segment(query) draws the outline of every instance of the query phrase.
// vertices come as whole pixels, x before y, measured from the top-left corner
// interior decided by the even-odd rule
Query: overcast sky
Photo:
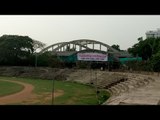
[[[28,36],[33,39],[38,40],[47,44],[47,46],[58,42],[68,41],[82,39],[88,39],[97,40],[105,43],[109,45],[117,44],[120,45],[120,49],[124,50],[128,48],[133,46],[137,42],[137,38],[142,36],[144,39],[146,38],[145,33],[146,31],[151,30],[155,30],[160,27],[160,15],[31,15],[0,15],[0,36],[5,35],[3,34],[12,35],[17,35]]]

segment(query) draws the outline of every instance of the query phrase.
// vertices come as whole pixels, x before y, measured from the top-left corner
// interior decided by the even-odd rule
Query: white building
[[[156,38],[160,37],[160,28],[156,29],[158,30],[152,31],[147,31],[146,34],[146,38]]]

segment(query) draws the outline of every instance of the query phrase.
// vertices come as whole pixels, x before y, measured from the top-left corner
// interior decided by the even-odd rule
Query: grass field
[[[55,98],[53,102],[56,105],[96,105],[99,103],[97,99],[96,94],[95,88],[91,87],[91,86],[75,83],[63,81],[59,81],[55,80],[54,83],[54,90],[56,94],[56,91],[61,91],[61,95],[56,97],[53,98]],[[32,84],[35,88],[34,87],[33,93],[35,97],[32,99],[27,100],[20,103],[15,103],[18,104],[26,104],[43,105],[47,105],[52,104],[52,99],[53,81],[51,80],[31,79],[27,78],[23,78],[7,77],[0,77],[0,80],[13,80],[20,81],[26,83]],[[104,102],[109,96],[109,94],[105,91],[100,91],[98,98],[99,98],[100,103]],[[1,85],[5,87],[7,85]],[[11,84],[13,84],[12,82]]]
[[[0,97],[8,95],[21,91],[24,87],[23,86],[18,84],[5,81],[0,81]]]

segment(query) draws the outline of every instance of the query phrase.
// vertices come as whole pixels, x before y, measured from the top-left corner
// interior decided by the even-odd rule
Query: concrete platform
[[[117,96],[113,96],[108,99],[103,105],[157,105],[159,104],[160,106],[160,77],[153,75],[141,75],[141,77],[150,77],[154,79],[156,81],[151,81],[150,83],[145,86],[140,87],[135,89],[130,90],[124,93],[122,93]],[[128,74],[130,74],[129,72]]]

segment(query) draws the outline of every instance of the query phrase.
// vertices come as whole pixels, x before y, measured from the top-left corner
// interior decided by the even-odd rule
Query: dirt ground
[[[18,103],[25,102],[25,104],[35,103],[38,100],[35,100],[39,98],[37,97],[39,96],[32,93],[34,92],[32,92],[34,88],[34,86],[30,84],[17,81],[3,80],[6,81],[16,83],[24,86],[24,89],[21,91],[14,94],[9,95],[1,97],[0,98],[0,105],[13,104]],[[60,96],[64,94],[64,91],[62,90],[56,90],[53,95],[55,96],[53,97],[57,97]],[[52,95],[53,94],[47,93],[43,94],[38,97],[43,97],[46,100],[51,99]]]
[[[29,98],[31,96],[32,92],[32,91],[34,88],[34,86],[30,84],[25,83],[17,81],[4,80],[6,81],[16,83],[24,86],[24,89],[21,91],[14,94],[9,95],[1,97],[0,98],[0,103],[1,105],[6,104],[8,104],[20,102],[24,100]]]

